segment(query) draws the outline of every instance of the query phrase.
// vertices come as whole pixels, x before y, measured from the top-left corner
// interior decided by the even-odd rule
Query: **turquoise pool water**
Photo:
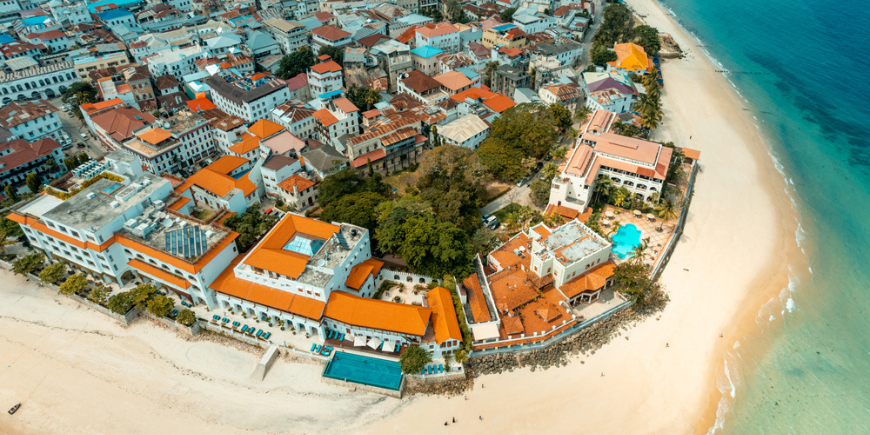
[[[107,188],[103,189],[103,193],[108,194],[110,194],[122,186],[122,184],[120,183],[114,183],[113,185]]]
[[[336,352],[324,371],[323,376],[336,379],[399,391],[403,376],[400,366],[398,362],[343,352]]]
[[[612,251],[620,259],[624,259],[631,254],[635,247],[641,244],[640,238],[641,232],[634,224],[628,224],[620,227],[617,232],[612,238],[613,247]]]

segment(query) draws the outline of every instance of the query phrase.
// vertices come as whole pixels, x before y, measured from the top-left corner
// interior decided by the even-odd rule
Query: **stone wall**
[[[402,385],[398,391],[380,388],[368,385],[353,383],[326,377],[321,375],[321,382],[327,384],[346,388],[353,392],[358,390],[370,392],[400,399],[402,398],[402,391],[405,384],[405,378],[403,378]]]

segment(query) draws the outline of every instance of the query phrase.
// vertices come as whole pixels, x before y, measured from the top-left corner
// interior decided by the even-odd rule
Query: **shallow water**
[[[701,41],[694,50],[704,50],[729,73],[725,74],[747,101],[746,109],[751,111],[771,143],[770,154],[786,181],[786,191],[799,215],[796,238],[807,261],[792,265],[789,286],[758,309],[756,324],[760,333],[740,340],[724,355],[725,369],[716,383],[724,395],[712,434],[833,434],[870,433],[870,288],[870,225],[870,143],[867,126],[870,121],[870,56],[868,50],[870,11],[864,2],[821,2],[773,0],[765,2],[742,0],[663,0],[664,6],[674,12],[679,21]]]

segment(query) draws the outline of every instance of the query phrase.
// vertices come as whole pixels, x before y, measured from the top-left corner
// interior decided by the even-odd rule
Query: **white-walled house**
[[[36,101],[20,102],[14,102],[0,108],[0,126],[8,130],[17,137],[31,142],[48,137],[59,140],[63,137],[62,125],[58,114],[58,110],[47,101],[41,99]]]

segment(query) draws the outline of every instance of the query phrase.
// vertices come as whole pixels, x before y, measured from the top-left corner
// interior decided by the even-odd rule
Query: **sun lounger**
[[[264,332],[261,328],[256,334],[257,337],[261,337],[259,336],[263,335]]]
[[[315,349],[315,353],[320,353],[321,346],[319,345],[317,345]]]
[[[245,333],[246,332],[248,328],[247,325],[244,325],[241,330],[242,333]]]
[[[219,320],[220,318],[220,316],[218,315],[213,315],[213,319],[215,320]]]
[[[229,323],[229,319],[227,318],[223,318],[222,321],[224,323]]]
[[[441,364],[439,364],[438,369],[439,369],[439,373],[443,373],[444,372],[443,365]]]
[[[344,341],[345,339],[345,335],[343,332],[340,337],[340,341]]]
[[[400,344],[398,343],[396,343],[395,350],[395,351],[397,354],[400,350]]]
[[[176,309],[175,308],[172,312],[172,316],[174,317],[178,315],[178,310]]]
[[[271,337],[271,332],[266,332],[263,337],[265,339],[269,339],[270,335]]]
[[[315,344],[317,343],[312,343],[312,345],[310,351],[313,352],[315,351],[317,345]]]
[[[327,356],[329,356],[331,353],[331,349],[327,349],[322,352],[322,355]]]
[[[240,326],[240,322],[236,321],[235,321],[232,323],[234,327],[236,327]]]

